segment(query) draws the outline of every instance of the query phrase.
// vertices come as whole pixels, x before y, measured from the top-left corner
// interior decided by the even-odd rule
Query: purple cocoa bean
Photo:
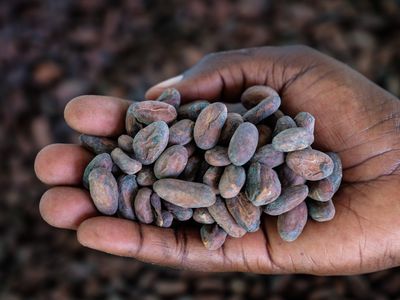
[[[122,149],[122,150],[126,152],[131,153],[133,152],[133,139],[131,136],[127,135],[122,135],[118,137],[118,147]]]
[[[192,141],[193,137],[194,121],[193,121],[189,119],[184,119],[177,122],[170,127],[169,138],[169,144],[174,145],[185,145]]]
[[[223,172],[224,168],[220,167],[218,167],[210,166],[205,173],[203,177],[203,183],[209,186],[215,194],[219,194],[220,193],[219,188],[219,184],[221,176]]]
[[[283,189],[279,197],[275,200],[264,207],[264,211],[266,214],[276,216],[284,213],[292,209],[298,205],[306,199],[308,194],[308,187],[305,185],[299,185],[295,186],[291,186]]]
[[[83,179],[83,184],[85,188],[89,188],[89,175],[92,170],[96,168],[103,168],[111,172],[113,167],[113,163],[111,157],[108,153],[103,153],[96,155],[89,163],[84,170]]]
[[[136,179],[137,183],[141,186],[151,186],[157,179],[154,174],[152,167],[148,166],[144,166],[136,175],[137,175]]]
[[[268,144],[264,146],[263,146],[258,149],[254,155],[251,160],[251,162],[258,162],[268,167],[273,168],[274,168],[284,163],[284,153],[280,151],[275,150],[272,145],[273,144]]]
[[[142,223],[149,224],[153,222],[154,218],[152,209],[151,204],[151,199],[152,191],[150,188],[144,187],[139,189],[136,195],[134,202],[134,208],[137,219]]]
[[[296,123],[298,127],[306,128],[310,133],[314,134],[315,120],[314,116],[307,112],[300,112],[295,116],[294,120]]]
[[[215,221],[208,211],[208,209],[206,208],[195,208],[193,214],[193,219],[197,222],[203,224],[211,224],[215,223]]]
[[[309,216],[314,220],[318,222],[324,222],[329,221],[333,219],[335,215],[335,208],[333,204],[332,200],[326,201],[325,202],[317,201],[311,199],[307,199],[306,204],[307,204],[308,212]]]
[[[204,100],[199,100],[197,101],[191,102],[180,106],[178,109],[178,115],[180,119],[189,119],[193,121],[195,121],[198,117],[201,111],[205,108],[210,104],[208,101]]]
[[[258,142],[258,131],[255,125],[248,122],[244,122],[238,127],[233,135],[228,148],[228,155],[230,160],[234,165],[239,166],[243,165],[249,161],[254,154],[256,150]]]
[[[112,150],[118,146],[116,141],[113,140],[105,137],[91,136],[92,135],[81,134],[79,138],[80,140],[81,145],[92,152],[96,154],[106,153],[110,153]]]
[[[308,216],[307,207],[306,202],[304,201],[297,206],[289,211],[278,216],[277,225],[277,229],[280,236],[284,241],[290,242],[296,240],[302,232],[306,224]]]
[[[260,224],[261,212],[261,208],[254,205],[248,200],[244,193],[239,193],[238,195],[232,198],[229,198],[225,200],[227,208],[237,223],[247,231],[250,232],[254,232],[258,230]]]
[[[174,88],[166,88],[162,93],[156,100],[157,101],[163,102],[173,106],[176,109],[178,109],[180,105],[181,101],[181,96],[178,90]]]
[[[241,97],[241,102],[245,108],[250,109],[254,107],[262,101],[267,98],[272,97],[279,97],[278,93],[273,89],[271,87],[259,85],[255,85],[245,90]]]
[[[239,194],[240,190],[241,190],[245,183],[246,177],[246,173],[244,168],[240,166],[230,165],[225,167],[219,182],[218,188],[220,193],[223,198],[230,198],[234,197]]]
[[[227,113],[227,118],[221,132],[220,138],[219,142],[221,145],[228,146],[231,139],[238,126],[243,123],[243,119],[241,115],[237,113]]]
[[[230,164],[231,164],[231,162],[228,155],[228,148],[220,146],[215,146],[214,148],[210,149],[205,152],[204,157],[207,163],[213,166],[220,167],[226,166]]]
[[[88,178],[89,182],[89,186],[90,194],[97,209],[102,213],[106,215],[111,215],[115,214],[118,208],[118,185],[116,180],[111,172],[103,168],[94,168],[90,173]]]
[[[272,140],[272,144],[275,150],[285,152],[289,152],[301,150],[306,148],[310,146],[314,141],[314,135],[304,128],[298,127],[296,128],[290,128],[283,131],[277,134]]]
[[[201,239],[205,247],[209,250],[216,250],[220,248],[226,240],[227,234],[223,229],[216,224],[212,224],[214,225],[203,225],[200,230]]]
[[[138,186],[136,182],[136,175],[123,175],[118,178],[119,197],[118,200],[118,214],[126,219],[135,220],[135,216],[133,206],[133,202],[135,197],[138,190]]]
[[[168,124],[169,124],[176,120],[177,116],[176,110],[173,106],[169,104],[164,102],[154,101],[143,101],[134,103],[133,112],[135,119],[142,123],[148,125],[154,122],[159,121],[163,121]]]
[[[180,145],[173,145],[165,150],[160,156],[157,160],[154,165],[154,172],[155,176],[159,179],[169,177],[178,177],[184,170],[188,160],[188,156],[187,151],[185,147]]]
[[[130,157],[124,152],[119,148],[115,148],[111,153],[111,157],[114,162],[119,168],[121,171],[127,174],[131,175],[135,174],[141,170],[142,166],[142,164],[138,161]]]

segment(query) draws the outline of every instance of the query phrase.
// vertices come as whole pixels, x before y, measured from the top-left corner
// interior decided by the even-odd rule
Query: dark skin
[[[276,231],[276,218],[264,215],[261,229],[254,233],[250,233],[239,239],[229,238],[221,249],[211,252],[205,249],[200,240],[198,229],[180,227],[176,230],[160,228],[111,217],[99,216],[91,202],[89,194],[80,187],[81,177],[85,166],[93,155],[77,145],[50,145],[43,149],[36,158],[35,169],[38,177],[45,183],[52,186],[43,196],[40,203],[40,210],[44,220],[56,227],[77,230],[78,241],[84,246],[117,255],[132,257],[147,262],[177,268],[206,271],[241,271],[270,274],[285,273],[304,273],[324,275],[358,274],[398,266],[400,258],[400,196],[398,190],[400,183],[399,167],[400,161],[400,103],[398,99],[347,66],[310,48],[299,46],[287,47],[267,47],[225,52],[208,55],[179,78],[168,82],[169,86],[177,88],[185,101],[200,99],[232,101],[237,101],[246,87],[258,84],[270,86],[278,91],[282,98],[282,111],[292,116],[301,111],[308,111],[316,117],[315,140],[314,148],[338,152],[343,162],[343,183],[333,200],[336,207],[336,216],[332,221],[324,223],[309,221],[302,234],[296,241],[288,243],[281,240]],[[70,101],[65,110],[65,121],[76,131],[88,134],[107,136],[115,136],[122,133],[124,128],[124,114],[129,104],[127,100],[98,96],[83,96]],[[145,97],[155,99],[168,84],[164,83],[149,90]]]

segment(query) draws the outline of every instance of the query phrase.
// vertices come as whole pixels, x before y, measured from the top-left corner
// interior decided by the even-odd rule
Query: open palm
[[[240,239],[228,238],[221,249],[209,252],[202,244],[197,230],[182,226],[176,230],[135,223],[131,221],[98,215],[87,192],[79,187],[84,168],[93,155],[77,145],[49,145],[38,154],[35,164],[37,175],[43,182],[54,186],[43,195],[40,206],[42,216],[51,225],[62,228],[77,229],[78,239],[82,245],[117,255],[133,257],[143,261],[180,268],[209,271],[242,271],[262,273],[348,274],[368,272],[399,265],[400,256],[400,196],[398,192],[400,181],[399,167],[400,159],[400,101],[345,65],[306,47],[266,47],[225,52],[209,55],[181,76],[150,89],[146,96],[151,99],[157,97],[167,85],[177,88],[185,101],[200,99],[231,101],[237,100],[246,87],[257,84],[269,85],[278,91],[282,98],[282,110],[292,116],[301,111],[308,111],[316,117],[314,148],[337,152],[342,159],[344,175],[342,185],[333,200],[336,207],[336,216],[331,222],[319,223],[309,220],[302,234],[296,241],[288,243],[281,240],[276,229],[276,218],[264,216],[261,229],[254,233],[249,233]],[[75,130],[91,135],[116,136],[124,130],[124,115],[130,101],[108,97],[94,96],[82,96],[70,102],[65,109],[66,122]]]

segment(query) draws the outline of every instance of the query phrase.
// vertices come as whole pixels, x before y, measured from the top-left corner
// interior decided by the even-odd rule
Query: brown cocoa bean
[[[241,115],[237,113],[230,112],[227,114],[227,118],[221,132],[220,138],[219,142],[221,145],[228,146],[231,139],[238,126],[242,123],[243,123],[243,119]]]
[[[196,146],[194,142],[194,141],[191,142],[183,146],[187,149],[188,154],[189,159],[194,154],[196,150]]]
[[[227,234],[223,229],[216,224],[212,225],[203,225],[200,230],[201,239],[205,247],[209,250],[216,250],[220,248],[226,240]]]
[[[294,208],[285,213],[278,216],[277,223],[277,229],[280,236],[284,241],[290,242],[296,240],[302,232],[306,224],[308,216],[307,207],[305,200],[298,205]]]
[[[305,150],[296,151],[288,153],[286,157],[286,163],[288,167],[298,175],[303,177],[307,180],[315,181],[323,179],[327,177],[332,174],[334,166],[332,159],[326,154],[320,151],[312,149],[303,149]]]
[[[133,112],[135,108],[135,103],[137,102],[133,102],[128,108],[128,109],[126,113],[125,124],[125,128],[127,132],[127,134],[133,137],[143,128],[143,125],[138,122],[135,117]]]
[[[142,223],[149,224],[153,222],[154,218],[152,209],[151,204],[151,199],[152,191],[150,188],[144,187],[139,189],[136,195],[134,202],[134,208],[137,219]]]
[[[187,208],[206,207],[210,206],[214,203],[216,199],[215,195],[210,187],[204,184],[195,182],[188,182],[183,180],[175,179],[160,179],[153,184],[153,188],[156,193],[163,199],[169,202],[182,207]]]
[[[111,215],[115,214],[118,208],[118,187],[117,182],[112,173],[106,169],[102,168],[94,168],[90,173],[88,178],[89,182],[89,186],[90,194],[92,198],[94,204],[98,210],[100,212],[106,215]]]
[[[306,180],[302,177],[293,172],[285,163],[280,170],[279,173],[279,177],[282,187],[286,187],[294,185],[301,185],[306,183]]]
[[[162,206],[161,199],[157,194],[153,192],[150,197],[150,202],[152,209],[155,221],[155,224],[160,227],[164,226],[163,225],[163,221],[162,210]]]
[[[234,197],[239,194],[240,190],[241,190],[245,183],[246,177],[245,169],[240,166],[230,165],[225,167],[219,182],[218,188],[220,193],[223,198],[230,198]]]
[[[257,124],[265,119],[271,115],[278,109],[281,104],[281,100],[279,96],[269,96],[263,100],[255,106],[246,112],[243,117],[244,121],[251,122],[249,123]]]
[[[124,152],[119,148],[115,148],[111,153],[111,157],[114,162],[119,168],[121,171],[127,174],[131,175],[135,174],[141,170],[142,166],[142,164],[138,161],[130,157]]]
[[[169,144],[174,145],[185,145],[192,141],[193,139],[193,134],[194,124],[195,124],[192,120],[188,119],[184,119],[177,122],[170,127],[169,136]]]
[[[92,135],[81,134],[79,138],[80,140],[81,145],[92,152],[96,154],[106,153],[110,153],[113,149],[117,147],[117,142],[111,139],[103,137],[91,136]]]
[[[228,150],[226,147],[218,146],[213,147],[215,148],[210,149],[205,152],[204,157],[207,163],[213,166],[220,167],[229,165],[231,163],[228,156]]]
[[[166,88],[162,93],[156,100],[157,101],[163,102],[171,105],[176,109],[178,109],[180,105],[181,101],[181,96],[178,90],[174,88]]]
[[[244,193],[239,193],[236,197],[230,198],[225,199],[226,205],[230,213],[238,224],[248,232],[254,232],[259,229],[261,214],[261,208],[254,205],[248,200]]]
[[[195,123],[194,130],[194,140],[196,144],[200,149],[207,150],[213,148],[218,142],[221,132],[223,126],[226,120],[227,116],[227,108],[223,103],[217,102],[209,105],[201,111]]]
[[[258,149],[254,155],[251,160],[251,162],[258,162],[270,168],[274,168],[284,163],[284,153],[280,151],[275,150],[272,145],[273,144],[268,144],[264,146],[263,146]]]
[[[228,148],[228,155],[230,160],[234,165],[239,166],[243,165],[249,161],[254,154],[256,150],[258,142],[258,131],[255,125],[249,122],[245,122],[240,124],[233,135]]]
[[[161,154],[167,146],[169,137],[169,130],[167,124],[163,121],[157,121],[140,130],[134,138],[133,144],[133,148],[135,156],[142,164],[147,165],[152,164]]]
[[[178,177],[183,171],[186,165],[188,160],[188,156],[187,151],[185,147],[180,145],[173,145],[165,150],[156,161],[154,165],[154,172],[155,176],[159,179],[169,177]]]
[[[332,174],[322,180],[309,182],[308,187],[309,185],[309,197],[315,200],[320,201],[329,201],[337,191],[340,185],[342,178],[342,166],[340,158],[338,154],[331,152],[326,153],[332,160],[334,165],[333,169]]]
[[[292,209],[298,205],[306,199],[308,194],[308,187],[305,185],[298,185],[296,186],[291,186],[283,189],[279,197],[275,200],[264,207],[264,212],[269,215],[274,215],[274,216],[282,214]]]
[[[195,208],[193,214],[193,219],[197,222],[203,224],[211,224],[215,223],[215,221],[208,211],[208,209],[206,208]]]
[[[123,175],[118,178],[119,197],[118,198],[118,214],[126,219],[135,220],[135,216],[133,206],[133,201],[135,197],[138,190],[138,186],[136,182],[136,175]]]
[[[196,179],[197,173],[199,169],[201,162],[201,160],[199,156],[198,155],[194,155],[190,157],[189,157],[186,165],[185,168],[180,176],[180,178],[185,180],[188,181],[193,181]]]
[[[184,208],[168,202],[166,201],[164,201],[164,205],[167,211],[169,211],[174,217],[175,218],[180,221],[186,221],[190,219],[193,215],[193,210],[190,208]]]
[[[304,128],[298,127],[296,128],[290,128],[280,132],[272,139],[272,144],[275,150],[285,152],[289,152],[296,151],[304,149],[308,147],[312,144],[314,140],[314,135]]]
[[[306,202],[309,216],[314,220],[318,222],[324,222],[329,221],[333,219],[335,215],[335,208],[333,204],[332,200],[327,201],[323,202],[314,200],[309,198]]]
[[[282,112],[282,111],[278,109],[274,114],[273,114],[276,119],[277,120],[278,120],[282,117],[286,115]]]
[[[83,179],[83,184],[85,188],[89,188],[89,175],[92,170],[96,168],[103,168],[111,172],[113,167],[113,163],[111,157],[108,153],[103,153],[96,155],[89,163],[84,170]]]
[[[270,143],[272,140],[272,131],[270,127],[266,125],[262,124],[259,124],[255,127],[257,127],[259,137],[258,140],[257,149],[258,149],[263,146]]]
[[[171,105],[167,103],[156,101],[143,101],[134,103],[133,112],[135,119],[142,123],[148,125],[154,122],[159,121],[163,121],[168,124],[169,124],[176,120],[177,116],[176,109]]]
[[[247,179],[246,183],[245,192],[247,197],[254,205],[259,206],[267,204],[277,199],[281,192],[281,185],[278,177],[275,171],[271,168],[269,168],[257,162],[253,162],[250,166],[247,173]]]
[[[272,137],[274,137],[281,132],[287,129],[291,128],[295,128],[297,127],[296,123],[290,116],[284,115],[278,119],[275,125],[274,132],[273,130]]]
[[[133,139],[131,136],[127,135],[122,135],[118,137],[118,147],[122,149],[124,151],[128,153],[132,153],[133,151]]]
[[[315,120],[314,116],[307,112],[300,112],[295,116],[294,120],[296,123],[298,127],[306,128],[310,133],[314,134]]]
[[[193,121],[195,121],[198,117],[201,111],[205,108],[210,104],[208,101],[204,100],[200,100],[181,105],[178,109],[178,115],[180,119],[189,119]]]
[[[148,166],[144,166],[136,175],[137,175],[136,179],[137,183],[141,186],[151,186],[157,179],[154,174],[152,168]]]
[[[241,96],[241,102],[246,109],[250,109],[254,107],[258,104],[263,100],[272,96],[273,97],[279,97],[278,93],[273,89],[271,87],[259,85],[258,85],[247,88]]]
[[[210,166],[205,173],[203,177],[203,183],[211,187],[211,188],[215,194],[219,194],[220,193],[219,188],[219,184],[221,176],[223,172],[224,168],[220,167],[218,167]]]

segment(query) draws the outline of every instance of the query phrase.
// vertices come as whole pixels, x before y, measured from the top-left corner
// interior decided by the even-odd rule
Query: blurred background
[[[0,299],[195,299],[400,299],[400,271],[396,269],[360,276],[339,277],[287,276],[265,276],[249,274],[208,274],[177,271],[141,263],[130,259],[115,257],[83,248],[77,243],[74,232],[52,228],[40,219],[38,208],[39,199],[45,188],[33,175],[33,162],[36,154],[43,146],[55,142],[77,142],[77,136],[63,122],[63,108],[70,99],[78,95],[88,93],[117,96],[130,99],[141,99],[149,86],[161,80],[179,74],[209,52],[266,45],[306,44],[347,63],[396,96],[400,96],[400,1],[358,1],[354,0],[304,1],[220,0],[216,1],[86,0],[79,1],[65,0],[29,1],[0,1],[0,167]]]

